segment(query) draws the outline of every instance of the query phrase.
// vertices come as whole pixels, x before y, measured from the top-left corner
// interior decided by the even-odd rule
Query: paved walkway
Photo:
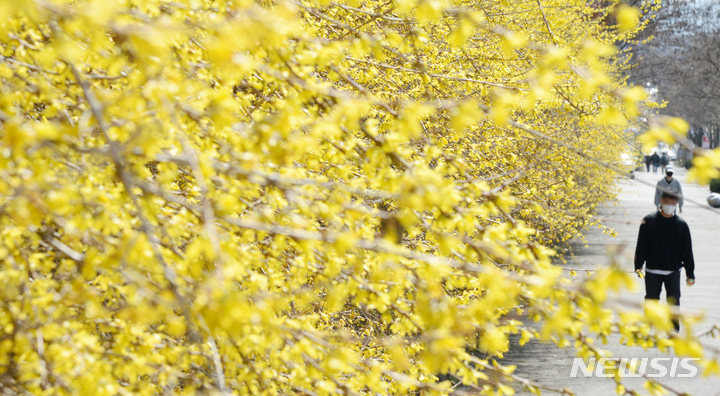
[[[590,269],[607,264],[607,246],[625,244],[626,270],[633,271],[633,256],[639,225],[642,218],[655,210],[653,203],[654,188],[640,182],[644,181],[654,185],[662,176],[654,173],[636,172],[636,179],[622,182],[618,205],[604,207],[599,213],[607,226],[612,228],[619,234],[615,237],[604,234],[596,227],[587,231],[588,247],[576,249],[577,255],[569,260],[568,266]],[[691,203],[686,202],[681,215],[689,224],[693,239],[697,282],[691,289],[685,285],[685,274],[682,275],[681,308],[685,310],[702,311],[705,315],[704,321],[696,326],[695,332],[706,329],[713,323],[720,323],[720,213],[715,213]],[[553,345],[532,341],[524,347],[515,346],[506,356],[504,363],[517,365],[516,374],[537,380],[541,383],[556,388],[569,388],[579,396],[595,396],[616,395],[614,380],[605,378],[570,378],[575,349],[560,350]],[[720,396],[720,377],[705,378],[699,375],[695,378],[664,378],[659,381],[679,391],[684,391],[696,396]],[[615,357],[671,357],[654,348],[646,350],[621,346],[618,337],[611,337],[606,345],[597,345],[603,349],[610,350]],[[684,195],[692,200],[704,203],[709,192],[707,188],[685,183],[686,170],[677,167],[675,176],[682,183]],[[642,302],[644,295],[644,282],[636,277],[637,291],[628,294],[625,298]],[[628,378],[624,382],[627,388],[636,390],[643,394],[649,393],[641,386],[645,380]],[[707,337],[703,340],[716,347],[720,347],[720,340]],[[519,391],[520,395],[531,395]]]

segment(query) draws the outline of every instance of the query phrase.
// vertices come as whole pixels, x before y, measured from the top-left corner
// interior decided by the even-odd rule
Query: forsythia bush
[[[647,316],[641,312],[618,313],[606,307],[608,292],[633,282],[615,266],[570,283],[551,262],[552,250],[591,222],[596,205],[613,197],[622,153],[629,150],[626,125],[637,116],[644,90],[626,86],[620,76],[624,64],[612,44],[633,37],[641,11],[612,1],[546,0],[535,2],[440,0],[274,0],[0,0],[0,261],[0,394],[87,395],[226,394],[445,394],[463,389],[510,395],[516,375],[493,360],[508,349],[508,334],[551,339],[563,346],[574,344],[582,357],[602,353],[589,341],[620,331],[628,344],[671,346],[697,357],[703,352],[692,336],[660,341],[657,330],[670,329],[667,310]],[[543,321],[539,332],[509,318],[524,315]],[[660,120],[654,131],[664,131],[682,123]]]

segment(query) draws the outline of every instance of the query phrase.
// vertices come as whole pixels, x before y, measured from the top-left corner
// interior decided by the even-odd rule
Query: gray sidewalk
[[[610,245],[625,244],[624,265],[628,271],[633,271],[633,255],[641,218],[655,211],[653,203],[654,188],[639,181],[644,181],[655,185],[662,175],[636,171],[636,180],[627,180],[620,183],[621,189],[618,206],[609,205],[601,209],[598,215],[608,227],[612,228],[619,234],[615,237],[603,233],[596,227],[587,231],[588,247],[575,248],[576,256],[568,259],[567,267],[591,269],[608,264],[607,249]],[[686,202],[681,216],[688,222],[693,239],[693,248],[696,264],[696,285],[689,289],[685,284],[685,274],[682,275],[681,309],[705,314],[704,321],[695,327],[696,333],[715,323],[720,324],[720,268],[717,264],[720,253],[720,215]],[[523,347],[514,346],[506,355],[504,364],[517,364],[516,374],[555,388],[569,388],[579,396],[594,396],[615,395],[615,382],[608,378],[571,378],[570,374],[574,355],[572,347],[564,350],[534,340]],[[696,396],[720,396],[720,377],[705,378],[699,375],[695,378],[661,378],[660,382],[680,392],[687,392]],[[640,358],[671,357],[654,348],[646,350],[622,346],[616,336],[610,338],[605,346],[598,343],[598,347],[612,352],[614,357]],[[707,188],[685,182],[686,170],[676,166],[676,177],[682,184],[684,195],[690,199],[704,203],[709,192]],[[644,284],[642,279],[635,277],[637,284],[636,292],[627,292],[623,299],[642,302],[644,295]],[[627,378],[624,383],[628,389],[638,390],[642,395],[648,393],[643,387],[643,379]],[[703,341],[720,348],[720,340],[705,337]],[[531,394],[518,392],[522,395]]]

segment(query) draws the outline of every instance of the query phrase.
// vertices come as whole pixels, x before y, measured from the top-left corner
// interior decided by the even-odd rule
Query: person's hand
[[[679,208],[679,213],[683,213],[683,212],[682,208]]]
[[[695,283],[695,279],[691,278],[687,278],[686,281],[688,287],[692,287]]]
[[[639,278],[644,278],[644,275],[640,269],[638,269],[634,271],[637,273],[637,274]]]

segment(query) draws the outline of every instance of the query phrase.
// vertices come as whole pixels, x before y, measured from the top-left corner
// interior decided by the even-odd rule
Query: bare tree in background
[[[720,120],[720,3],[712,0],[663,0],[661,9],[650,16],[650,25],[637,41],[625,44],[627,51],[632,54],[632,60],[635,65],[629,76],[631,82],[648,87],[657,100],[666,102],[666,106],[659,111],[665,114],[683,117],[693,125],[690,135],[695,144],[701,145],[703,133],[710,138],[711,147],[717,147],[719,142]]]

